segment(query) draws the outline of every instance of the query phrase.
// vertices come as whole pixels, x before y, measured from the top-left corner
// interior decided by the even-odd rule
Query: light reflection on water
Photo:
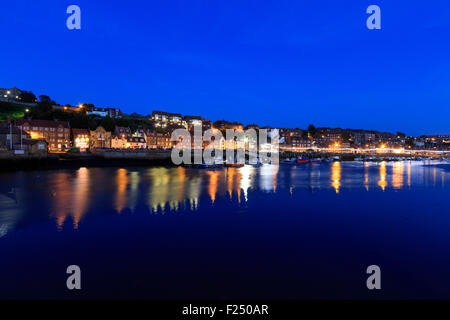
[[[214,207],[219,199],[230,201],[239,205],[252,201],[252,192],[270,193],[289,192],[293,198],[298,190],[308,190],[313,193],[330,190],[338,196],[347,190],[360,189],[370,192],[386,192],[404,189],[431,187],[436,188],[447,188],[449,176],[447,171],[439,167],[416,161],[371,163],[340,162],[300,165],[293,164],[265,165],[261,167],[245,166],[241,168],[226,168],[211,170],[178,167],[170,168],[161,167],[130,169],[92,168],[81,168],[75,171],[71,170],[3,174],[1,179],[0,206],[0,237],[5,235],[22,219],[27,219],[33,214],[31,199],[38,193],[44,205],[48,206],[50,216],[55,220],[57,228],[62,229],[69,217],[74,229],[79,228],[81,220],[97,205],[97,211],[108,207],[120,214],[127,210],[134,212],[143,208],[152,213],[164,214],[170,211],[188,210],[195,211],[202,205]]]
[[[341,186],[341,170],[342,172],[341,163],[339,162],[334,162],[332,166],[332,176],[331,178],[332,182],[331,184],[337,193],[339,193],[339,190]]]

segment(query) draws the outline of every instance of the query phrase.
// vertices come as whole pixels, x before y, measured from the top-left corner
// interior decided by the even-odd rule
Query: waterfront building
[[[22,139],[22,141],[18,142],[13,146],[14,150],[22,150],[30,154],[37,155],[46,156],[48,152],[48,144],[46,140],[44,139],[38,139],[24,138],[26,139]]]
[[[310,148],[311,146],[311,142],[305,135],[303,131],[304,130],[299,129],[281,128],[280,130],[279,128],[280,142],[280,147],[286,149],[306,148]]]
[[[80,149],[80,151],[84,152],[88,150],[90,146],[90,133],[88,129],[84,129],[72,128],[72,136],[73,146]]]
[[[132,137],[135,137],[144,138],[144,139],[147,144],[147,132],[151,131],[148,129],[138,128],[132,135]]]
[[[328,145],[332,145],[336,143],[340,143],[343,131],[342,129],[338,128],[318,128],[317,130],[314,138],[321,141],[322,144]]]
[[[111,146],[111,132],[105,130],[102,126],[98,126],[95,130],[91,130],[90,133],[90,146],[94,148],[110,148]]]
[[[131,130],[129,127],[122,127],[116,126],[115,129],[114,134],[118,136],[121,136],[125,138],[130,136],[132,135]]]
[[[127,138],[126,146],[125,146],[128,150],[128,148],[135,149],[143,149],[147,148],[147,144],[146,143],[145,138],[141,137],[127,137],[126,140]]]
[[[48,144],[49,151],[54,152],[60,152],[65,150],[70,147],[70,126],[68,122],[61,121],[41,120],[36,120],[18,119],[17,124],[18,128],[23,130],[29,134],[32,139],[45,139]]]
[[[126,136],[114,134],[111,139],[111,148],[118,149],[125,149],[127,144],[127,138]]]
[[[5,123],[0,125],[0,149],[5,149],[3,150],[11,149],[11,146],[13,146],[17,144],[20,144],[21,140],[26,139],[31,139],[31,136],[26,132],[20,129],[15,126],[11,126],[11,127]]]
[[[450,136],[448,135],[425,135],[418,138],[423,142],[423,146],[425,149],[442,150],[449,150],[450,148]]]
[[[172,148],[174,142],[171,141],[171,134],[167,132],[165,133],[154,131],[147,130],[145,134],[146,136],[146,140],[148,148],[154,149],[158,148],[169,149],[167,148]]]

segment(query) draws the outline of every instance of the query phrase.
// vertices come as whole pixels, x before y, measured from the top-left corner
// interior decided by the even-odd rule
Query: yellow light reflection
[[[170,178],[169,169],[163,168],[153,168],[148,170],[148,174],[151,180],[150,193],[148,200],[149,202],[148,206],[153,212],[157,212],[160,207],[163,214],[165,210],[166,203],[170,202],[172,195],[174,194],[170,192],[169,185]]]
[[[334,161],[331,170],[331,178],[332,182],[331,184],[332,186],[335,190],[337,194],[339,193],[341,185],[340,181],[341,179],[341,170],[342,172],[341,163],[338,161]]]
[[[77,176],[75,180],[74,185],[75,191],[74,189],[73,206],[73,221],[74,229],[78,228],[79,223],[86,212],[88,208],[89,194],[89,185],[90,181],[89,174],[89,170],[86,168],[80,168],[77,172]]]
[[[127,203],[127,195],[128,175],[128,171],[122,168],[117,170],[116,181],[117,186],[116,187],[115,208],[118,213],[119,213],[126,207]]]
[[[369,164],[370,163],[366,162],[364,164],[364,184],[367,191],[369,191]]]
[[[130,179],[130,207],[131,211],[134,211],[136,207],[138,198],[138,190],[140,178],[138,172],[132,172],[131,171],[129,181]]]
[[[437,169],[435,166],[433,169],[433,186],[436,186],[437,176]]]
[[[52,215],[56,217],[56,223],[59,230],[61,230],[66,219],[69,213],[72,193],[71,186],[71,175],[68,173],[62,172],[58,172],[54,174],[54,179],[51,184],[55,187],[51,190],[51,194],[53,201],[53,211]]]
[[[403,186],[403,170],[404,170],[403,166],[403,162],[399,161],[395,162],[394,162],[393,166],[392,183],[393,188],[397,189],[401,189]]]
[[[409,188],[411,185],[411,161],[408,161],[407,174],[407,184]]]
[[[217,180],[218,182],[218,173],[215,171],[208,171],[209,179],[208,189],[208,193],[211,199],[212,203],[213,204],[214,204],[216,197],[217,189],[218,185]]]
[[[388,184],[388,183],[386,180],[386,164],[384,160],[380,165],[380,177],[378,183],[378,187],[379,185],[384,192],[386,188]]]
[[[229,195],[231,201],[232,198],[233,186],[233,180],[235,173],[235,168],[228,168],[227,171],[227,191]]]

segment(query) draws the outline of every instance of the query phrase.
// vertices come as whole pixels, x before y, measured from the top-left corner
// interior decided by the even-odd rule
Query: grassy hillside
[[[16,104],[16,103],[0,101],[0,121],[6,121],[9,117],[13,119],[23,118],[25,114],[27,109],[31,111],[34,107],[29,106],[21,104]]]

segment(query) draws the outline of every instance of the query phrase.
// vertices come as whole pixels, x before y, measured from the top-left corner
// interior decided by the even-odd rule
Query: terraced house
[[[33,120],[21,119],[17,121],[17,127],[28,133],[32,139],[45,139],[48,144],[48,148],[50,152],[59,152],[64,151],[70,147],[70,126],[68,122],[59,121],[41,120]]]

